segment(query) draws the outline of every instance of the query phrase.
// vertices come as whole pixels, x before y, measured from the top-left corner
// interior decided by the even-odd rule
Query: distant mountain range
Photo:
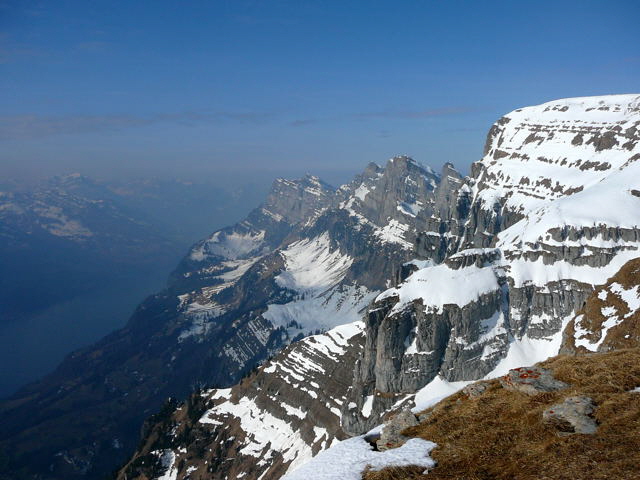
[[[4,273],[0,278],[0,323],[34,312],[115,281],[130,268],[144,268],[168,256],[174,257],[204,232],[193,225],[212,222],[227,223],[231,215],[240,215],[246,204],[237,205],[236,196],[243,192],[230,192],[207,185],[190,184],[185,182],[148,180],[111,182],[102,182],[77,174],[51,178],[30,189],[13,187],[0,192],[0,270]]]

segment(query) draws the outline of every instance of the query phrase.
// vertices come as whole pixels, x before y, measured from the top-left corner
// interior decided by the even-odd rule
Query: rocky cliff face
[[[354,385],[343,418],[343,428],[354,435],[375,427],[384,411],[433,382],[470,380],[498,374],[515,359],[540,360],[558,351],[562,329],[593,291],[594,286],[603,283],[629,259],[638,256],[640,198],[633,192],[638,190],[640,140],[640,96],[615,96],[563,100],[517,110],[500,119],[490,130],[483,159],[475,164],[467,185],[473,191],[456,253],[447,256],[441,264],[424,266],[410,275],[403,283],[379,296],[366,318],[365,350],[356,365]],[[368,416],[362,413],[363,406],[371,398],[373,406]]]
[[[409,251],[411,242],[415,244],[414,259],[397,269],[394,277],[398,284],[378,296],[364,317],[364,334],[353,349],[355,360],[350,384],[335,393],[340,405],[340,425],[333,418],[320,425],[327,430],[326,445],[346,434],[361,434],[379,423],[386,412],[426,401],[469,380],[504,374],[510,367],[534,363],[559,351],[563,329],[594,291],[630,259],[638,256],[640,213],[639,158],[640,96],[614,96],[562,100],[515,111],[499,120],[490,130],[483,159],[473,165],[471,177],[461,178],[448,164],[433,186],[412,170],[405,190],[406,204],[397,204],[395,217],[380,229],[376,213],[384,208],[388,219],[393,204],[369,185],[380,175],[379,167],[370,165],[350,199],[340,203],[346,224],[355,220],[361,229],[373,225],[373,237],[388,240]],[[216,418],[216,432],[223,431],[239,417],[267,418],[275,426],[284,421],[283,431],[310,431],[318,419],[307,416],[293,421],[266,400],[268,395],[246,385],[234,387],[235,397],[223,400],[227,406],[217,407],[219,393],[209,393],[210,407],[199,421],[206,424],[208,418]],[[277,384],[277,390],[291,394],[290,407],[305,412],[329,401],[323,397],[296,396],[287,388],[306,388],[313,382],[322,390],[328,376],[311,379],[294,377],[305,363],[305,354],[286,350],[251,378],[249,385]],[[298,462],[265,439],[258,450],[271,461],[258,467],[259,460],[241,456],[237,466],[234,445],[212,441],[219,455],[226,455],[228,465],[211,469],[210,478],[256,478],[268,471],[269,478],[276,478],[286,469],[294,469]],[[197,456],[187,444],[174,444],[167,450],[186,461],[181,467],[157,470],[190,479],[186,471]],[[300,436],[305,445],[299,459],[316,450],[324,437]],[[164,450],[146,450],[147,460],[167,454]],[[297,367],[281,371],[271,365],[286,365],[293,357]],[[251,432],[262,427],[244,425],[244,436],[256,438]],[[246,411],[234,410],[250,401],[257,402]],[[621,295],[631,287],[620,282]],[[578,328],[592,328],[578,321]],[[417,184],[420,195],[411,190]],[[402,239],[393,236],[402,231]]]

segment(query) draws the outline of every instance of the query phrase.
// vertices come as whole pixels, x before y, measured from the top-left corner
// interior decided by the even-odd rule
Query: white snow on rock
[[[180,333],[178,337],[178,342],[182,342],[188,338],[193,337],[197,337],[201,340],[204,338],[209,330],[210,325],[209,321],[225,313],[226,309],[213,302],[203,305],[195,302],[188,305],[185,315],[190,321],[190,324],[184,329]]]
[[[373,403],[374,396],[373,395],[369,395],[365,400],[362,410],[362,415],[367,418],[371,415],[371,414]]]
[[[310,293],[306,297],[284,304],[270,304],[262,316],[269,321],[276,327],[284,327],[291,339],[301,333],[307,335],[318,331],[326,331],[337,326],[355,322],[359,320],[364,309],[377,294],[362,286],[348,285],[346,286],[339,286],[315,296]]]
[[[624,318],[627,318],[635,314],[638,309],[640,309],[640,286],[635,286],[629,289],[625,289],[623,286],[618,283],[613,283],[610,287],[611,292],[612,292],[623,300],[627,305],[629,312],[624,315]]]
[[[304,404],[295,403],[290,399],[272,396],[272,400],[282,407],[282,412],[274,411],[266,411],[260,407],[254,398],[244,396],[234,399],[232,395],[232,389],[208,390],[203,395],[217,404],[204,413],[199,422],[208,425],[214,429],[222,428],[233,418],[238,419],[245,434],[244,438],[238,445],[238,453],[258,458],[258,466],[268,466],[275,458],[277,454],[281,454],[285,463],[289,462],[289,468],[294,469],[312,458],[314,451],[328,448],[331,438],[325,428],[314,428],[315,438],[312,442],[305,440],[293,426],[308,414]],[[271,361],[264,368],[264,372],[277,375],[294,388],[304,392],[314,399],[318,398],[320,385],[310,379],[325,374],[323,365],[327,358],[338,362],[340,356],[346,354],[346,348],[351,340],[363,331],[364,325],[362,321],[337,327],[324,334],[311,336],[303,339],[287,355]],[[341,399],[327,399],[330,404],[326,406],[339,418]]]
[[[255,232],[249,232],[245,234],[237,232],[226,233],[223,231],[218,231],[206,240],[193,248],[190,254],[190,259],[194,261],[203,261],[212,256],[217,256],[229,260],[234,260],[245,257],[251,254],[259,253],[264,245],[264,240],[265,230]]]
[[[586,186],[582,191],[551,201],[547,200],[539,207],[530,211],[524,219],[499,234],[498,247],[518,245],[522,242],[529,244],[542,241],[554,243],[548,236],[549,228],[561,228],[566,226],[579,227],[596,227],[602,225],[609,227],[634,228],[638,226],[640,199],[632,194],[631,189],[640,185],[640,162],[635,161],[621,168],[611,169],[604,173],[599,171],[598,181]],[[608,247],[612,246],[597,238],[581,238],[578,243],[562,242],[572,246],[583,246]],[[626,158],[632,155],[627,152]]]
[[[369,192],[370,191],[368,187],[366,185],[362,184],[354,191],[353,196],[357,198],[362,201],[364,201],[366,196]]]
[[[516,110],[504,116],[506,123],[500,126],[500,132],[494,137],[487,154],[483,160],[486,170],[485,180],[491,185],[478,193],[479,200],[491,206],[496,200],[503,199],[508,208],[526,213],[552,200],[595,184],[608,175],[610,171],[623,165],[640,148],[637,144],[632,152],[622,146],[626,142],[621,138],[612,148],[600,150],[596,149],[596,137],[619,125],[621,133],[640,119],[640,95],[612,95],[610,96],[569,98]],[[590,132],[582,134],[582,138],[576,138],[580,130]]]
[[[242,429],[247,433],[247,439],[239,452],[245,455],[260,457],[266,460],[276,451],[282,452],[286,460],[302,461],[305,457],[309,458],[309,453],[305,452],[310,449],[300,436],[298,432],[294,432],[289,424],[283,420],[259,408],[251,398],[241,397],[236,404],[229,400],[220,404],[215,407],[216,416],[230,415],[241,420]],[[214,423],[207,419],[208,411],[200,421],[204,423]]]
[[[400,300],[394,307],[393,311],[400,311],[408,304],[418,299],[422,299],[426,311],[442,311],[443,305],[452,304],[463,306],[476,300],[482,295],[499,289],[498,277],[493,269],[489,267],[479,268],[474,265],[459,269],[453,269],[444,264],[423,268],[411,274],[400,287],[390,289],[381,294],[376,300],[379,301],[392,296],[398,296]]]
[[[300,334],[307,335],[319,331],[326,331],[339,325],[351,323],[358,321],[364,309],[378,292],[373,292],[362,286],[341,284],[353,262],[352,258],[343,254],[337,249],[333,249],[327,232],[317,237],[294,242],[281,252],[285,260],[285,268],[275,279],[279,286],[298,292],[297,298],[285,304],[270,304],[262,316],[275,326],[285,328],[289,337],[293,338]]]
[[[285,475],[281,480],[361,480],[362,473],[368,465],[373,470],[380,470],[386,467],[415,465],[427,468],[435,467],[435,463],[428,455],[436,445],[432,442],[419,439],[410,439],[403,446],[381,452],[374,451],[371,445],[361,437],[355,437],[334,444],[331,448],[320,453],[310,461],[297,469],[289,469],[290,473]]]
[[[616,316],[611,316],[602,323],[599,334],[600,336],[598,340],[592,343],[585,335],[592,333],[591,331],[584,329],[577,317],[575,325],[575,332],[574,337],[576,346],[582,346],[595,353],[606,338],[609,329],[622,323],[623,319]],[[580,316],[580,320],[584,317]]]
[[[512,338],[506,355],[496,366],[491,372],[484,377],[486,379],[496,378],[507,374],[511,369],[534,364],[540,362],[558,354],[562,341],[562,333],[571,318],[570,316],[563,319],[561,328],[554,334],[546,338],[531,338],[525,334],[522,338],[516,339]]]
[[[280,376],[292,385],[303,389],[313,397],[313,390],[319,388],[317,384],[301,385],[305,374],[310,371],[324,373],[324,367],[314,361],[318,354],[322,357],[333,359],[344,354],[350,340],[364,330],[364,324],[361,320],[352,323],[341,325],[323,334],[309,336],[297,343],[298,347],[295,352],[291,352],[287,357],[271,361],[269,366],[264,369],[265,373],[273,373],[280,370]]]
[[[392,218],[386,226],[375,230],[374,235],[384,243],[398,244],[405,249],[412,249],[414,245],[405,239],[405,235],[409,228],[409,225],[400,222]]]
[[[154,480],[177,480],[178,470],[177,466],[175,464],[176,456],[174,452],[169,449],[164,450],[151,452],[157,455],[160,459],[161,465],[165,470],[163,474]]]
[[[422,210],[423,206],[422,202],[416,201],[412,203],[402,202],[397,206],[397,210],[406,215],[408,215],[411,217],[416,217],[418,213]]]
[[[282,287],[297,291],[301,293],[320,293],[335,285],[343,279],[353,261],[349,256],[343,254],[337,249],[332,249],[329,236],[326,232],[321,235],[312,239],[306,239],[293,243],[281,252],[285,260],[286,269],[276,277],[276,282]]]
[[[605,320],[600,327],[598,332],[594,332],[588,329],[583,323],[584,315],[580,315],[576,317],[574,325],[574,341],[576,346],[581,346],[592,352],[596,352],[605,340],[609,330],[614,327],[621,324],[625,319],[630,317],[636,313],[640,307],[640,286],[635,286],[628,289],[615,281],[607,288],[600,291],[597,297],[603,300],[610,296],[616,296],[625,303],[628,311],[624,311],[620,312],[615,306],[611,305],[601,309],[601,313]],[[595,336],[598,340],[592,341],[589,337],[593,338]]]
[[[445,380],[439,376],[438,376],[431,381],[431,382],[421,389],[415,394],[414,401],[415,406],[411,409],[415,414],[431,407],[447,397],[457,392],[473,381],[466,381],[450,382]]]
[[[178,337],[178,342],[182,342],[189,338],[195,337],[197,341],[203,341],[211,326],[211,321],[227,312],[227,308],[219,304],[213,299],[214,295],[237,282],[260,257],[255,257],[246,259],[226,261],[204,270],[211,274],[217,272],[221,272],[211,277],[221,282],[189,293],[178,296],[180,303],[180,308],[184,316],[188,321],[187,326],[183,329]]]

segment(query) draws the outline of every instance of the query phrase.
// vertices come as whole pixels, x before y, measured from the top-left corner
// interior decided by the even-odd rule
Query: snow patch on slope
[[[387,225],[374,231],[374,235],[384,243],[398,244],[405,249],[412,249],[414,245],[405,239],[405,235],[409,229],[409,225],[400,222],[394,219],[392,219]]]
[[[619,135],[640,118],[640,95],[613,95],[611,96],[571,98],[519,109],[508,114],[501,121],[498,135],[492,139],[489,151],[482,161],[486,168],[484,179],[489,183],[490,187],[477,192],[477,199],[490,207],[503,199],[502,206],[525,214],[548,202],[596,184],[612,170],[621,166],[640,148],[638,144],[631,151],[623,147],[625,140]],[[599,149],[597,139],[606,133],[617,141],[609,148]]]
[[[213,234],[210,238],[193,248],[190,254],[190,259],[194,261],[203,261],[212,256],[217,256],[229,260],[235,260],[257,252],[263,247],[264,242],[265,230],[244,233],[236,232],[226,233],[223,231],[219,231]]]
[[[376,302],[392,296],[398,296],[400,301],[393,307],[393,312],[398,312],[414,300],[421,299],[427,311],[433,311],[442,312],[442,307],[446,304],[455,304],[461,307],[477,299],[482,295],[499,289],[498,277],[492,268],[488,267],[480,268],[474,265],[459,269],[453,269],[445,264],[427,267],[414,272],[400,287],[389,289],[376,298]]]
[[[281,480],[361,480],[361,476],[366,467],[370,466],[372,470],[380,470],[386,467],[397,466],[416,465],[427,468],[435,467],[435,462],[428,456],[432,449],[436,447],[435,443],[419,439],[411,439],[399,448],[387,450],[382,452],[373,451],[372,446],[361,436],[339,442],[316,456],[309,462],[297,469],[290,468],[288,473]]]
[[[158,480],[177,480],[178,470],[175,464],[176,456],[174,452],[169,449],[161,451],[156,451],[152,452],[159,456],[160,461],[161,465],[165,470],[163,474],[155,479]]]
[[[239,449],[239,453],[260,458],[259,464],[265,464],[274,456],[275,452],[280,452],[283,456],[285,461],[291,461],[296,466],[311,458],[311,449],[302,438],[299,432],[293,430],[290,424],[283,420],[260,408],[253,399],[242,397],[235,403],[229,400],[218,405],[211,411],[205,412],[199,422],[217,425],[217,423],[209,418],[210,412],[214,412],[217,417],[231,416],[240,420],[242,429],[246,434],[244,445]]]
[[[624,318],[627,318],[633,315],[640,307],[640,286],[635,286],[631,288],[627,289],[620,284],[616,282],[610,285],[610,290],[613,294],[617,295],[620,299],[626,303],[627,309],[630,311],[624,315]]]
[[[195,337],[201,342],[209,330],[211,321],[227,312],[227,308],[215,301],[215,295],[221,291],[231,286],[239,280],[260,257],[255,257],[247,259],[222,262],[218,265],[205,269],[209,273],[220,271],[219,275],[212,276],[212,278],[221,282],[189,293],[178,296],[180,303],[180,308],[183,312],[184,317],[189,321],[188,325],[183,329],[178,337],[178,342],[182,342],[188,338]]]
[[[279,286],[303,293],[320,293],[335,285],[344,278],[353,261],[351,257],[342,254],[338,249],[332,250],[330,237],[326,232],[321,235],[312,239],[306,239],[293,243],[281,252],[285,260],[286,269],[275,278]]]
[[[576,317],[574,325],[574,341],[576,346],[581,346],[592,352],[597,352],[599,348],[605,340],[610,329],[619,325],[626,319],[635,314],[640,308],[640,286],[634,286],[627,289],[619,283],[614,282],[606,289],[601,290],[598,295],[599,300],[606,300],[608,296],[613,296],[624,302],[627,311],[619,311],[615,304],[601,308],[601,314],[606,320],[602,323],[598,331],[599,337],[595,342],[591,340],[596,332],[589,330],[583,323],[584,315],[580,315]]]
[[[417,392],[414,399],[415,407],[411,409],[415,414],[431,407],[447,397],[457,392],[474,381],[466,381],[450,382],[437,375],[429,384],[428,384]]]
[[[293,399],[271,396],[271,400],[282,408],[270,411],[261,408],[258,399],[245,396],[233,399],[232,389],[207,391],[204,395],[211,400],[223,400],[202,416],[198,422],[209,425],[212,429],[223,428],[236,418],[245,434],[244,439],[238,443],[238,454],[256,457],[258,466],[267,467],[282,453],[284,463],[291,462],[288,468],[293,469],[309,460],[318,448],[325,449],[332,438],[325,428],[313,427],[314,440],[304,439],[296,425],[308,415],[304,403],[297,402]],[[357,322],[337,327],[324,334],[307,337],[296,344],[295,348],[291,348],[287,356],[282,355],[268,363],[263,372],[278,377],[295,389],[304,392],[314,399],[321,395],[319,383],[313,381],[327,374],[323,364],[339,361],[340,356],[344,355],[349,344],[356,335],[361,334],[364,328],[364,322]],[[329,410],[339,419],[341,402],[341,398],[327,398]]]
[[[276,327],[282,327],[286,329],[290,339],[300,334],[307,335],[319,331],[325,331],[337,326],[358,321],[364,308],[368,305],[378,292],[371,292],[365,287],[353,285],[339,286],[315,296],[306,297],[284,304],[270,304],[262,316],[269,321]]]
[[[350,340],[364,330],[364,322],[359,320],[352,323],[341,325],[323,334],[309,336],[301,340],[298,344],[297,351],[290,352],[289,356],[280,360],[274,360],[264,369],[264,373],[273,373],[279,370],[282,377],[291,384],[298,387],[298,383],[303,381],[305,373],[312,372],[325,373],[325,369],[316,361],[317,357],[334,360],[345,353]],[[308,391],[318,387],[318,385],[300,385],[300,388]]]
[[[631,187],[640,185],[640,162],[637,161],[620,169],[609,171],[606,175],[600,174],[597,182],[580,192],[553,201],[532,211],[522,220],[499,234],[498,247],[503,248],[518,245],[522,242],[529,244],[542,241],[551,241],[549,230],[553,228],[576,227],[576,228],[606,226],[606,227],[635,228],[640,224],[640,198],[631,194]],[[576,245],[592,245],[598,247],[609,247],[601,239],[582,237]]]

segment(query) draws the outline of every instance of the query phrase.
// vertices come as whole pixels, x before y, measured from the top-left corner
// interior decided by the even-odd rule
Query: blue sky
[[[486,133],[498,116],[519,107],[568,96],[640,92],[640,2],[634,1],[308,1],[56,1],[0,0],[0,175],[47,175],[75,171],[98,176],[155,175],[205,178],[250,174],[259,178],[316,173],[335,183],[346,180],[371,161],[381,163],[394,154],[407,154],[436,168],[448,160],[464,171],[480,157]]]

